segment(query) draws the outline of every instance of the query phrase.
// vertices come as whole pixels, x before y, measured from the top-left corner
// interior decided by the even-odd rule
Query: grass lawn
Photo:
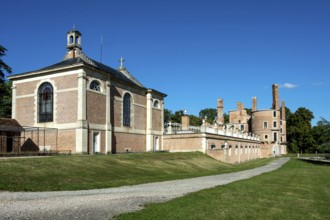
[[[255,177],[248,180],[243,180],[226,185],[190,194],[186,196],[161,204],[151,204],[141,211],[134,213],[130,213],[121,215],[116,218],[117,220],[130,219],[210,219],[282,219],[330,219],[330,166],[313,164],[295,159],[291,159],[290,161],[278,170]]]
[[[230,165],[222,163],[207,156],[201,153],[196,152],[192,153],[152,153],[130,154],[105,155],[85,156],[59,156],[43,158],[34,158],[0,159],[0,190],[13,191],[43,191],[74,190],[104,188],[152,182],[186,178],[224,173],[233,172],[250,169],[267,164],[274,159],[262,159],[249,162],[238,165]]]

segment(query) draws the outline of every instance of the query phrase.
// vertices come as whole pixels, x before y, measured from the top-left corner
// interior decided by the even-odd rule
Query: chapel
[[[13,81],[12,118],[23,126],[44,128],[44,133],[29,137],[36,143],[40,143],[39,148],[48,151],[69,151],[73,153],[84,154],[131,152],[156,151],[162,149],[163,120],[164,100],[166,94],[144,86],[125,68],[122,59],[119,67],[115,69],[89,58],[82,50],[82,34],[74,28],[67,32],[66,41],[66,53],[62,61],[37,70],[14,75],[8,78]],[[46,128],[52,128],[52,134],[48,134]],[[48,140],[42,143],[42,139]]]

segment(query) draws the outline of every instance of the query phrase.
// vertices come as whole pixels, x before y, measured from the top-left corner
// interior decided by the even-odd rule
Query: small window
[[[273,135],[274,139],[273,137],[275,143],[277,140],[277,132],[274,132]]]
[[[159,108],[160,106],[159,102],[160,101],[156,100],[155,99],[153,107],[155,108]]]
[[[240,130],[243,131],[244,129],[244,125],[240,125]]]
[[[273,117],[276,117],[277,116],[276,111],[273,111]]]
[[[127,92],[124,96],[123,101],[123,126],[125,126],[130,127],[131,125],[131,95],[128,93]]]
[[[277,126],[277,122],[275,120],[273,123],[273,127],[276,128]]]
[[[72,34],[69,38],[69,43],[72,44],[73,44],[73,38]]]
[[[267,139],[269,138],[267,134],[265,135],[264,136],[265,140],[269,140]]]
[[[263,122],[263,126],[264,128],[268,128],[268,122]]]
[[[90,89],[96,91],[101,91],[100,83],[96,80],[93,80],[90,85]]]
[[[78,44],[79,44],[79,37],[77,35],[75,38],[75,43]]]

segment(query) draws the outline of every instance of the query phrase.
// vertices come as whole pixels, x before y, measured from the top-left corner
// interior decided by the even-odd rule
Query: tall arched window
[[[124,96],[123,101],[123,126],[125,126],[130,127],[131,121],[131,95],[128,93],[127,92]]]
[[[47,83],[43,83],[39,88],[38,93],[38,122],[52,122],[53,120],[53,88],[51,84],[46,82]]]

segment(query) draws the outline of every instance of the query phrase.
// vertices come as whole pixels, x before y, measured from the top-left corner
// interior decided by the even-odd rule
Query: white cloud
[[[289,83],[285,83],[281,85],[279,85],[279,89],[280,88],[292,89],[298,87],[298,85],[293,84]]]

